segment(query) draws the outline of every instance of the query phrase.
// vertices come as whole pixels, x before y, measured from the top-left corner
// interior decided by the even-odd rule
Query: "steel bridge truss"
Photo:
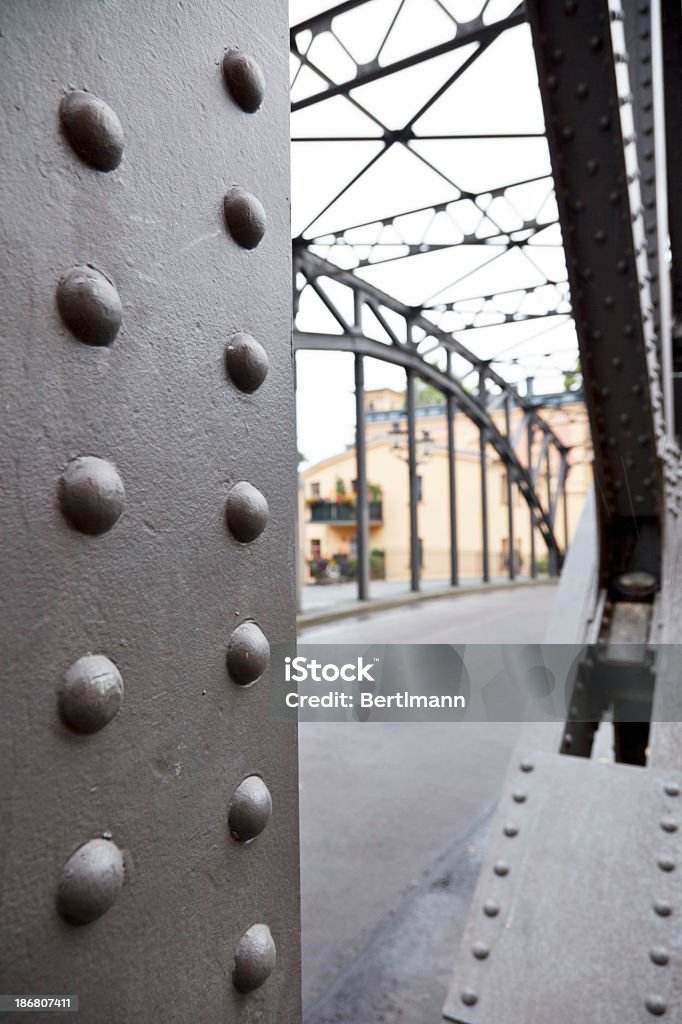
[[[371,5],[367,0],[351,0],[292,29],[296,74],[317,74],[306,95],[294,97],[295,113],[342,98],[376,125],[377,149],[295,238],[296,293],[301,302],[312,291],[332,316],[337,334],[297,331],[296,347],[339,349],[355,353],[359,439],[363,434],[363,358],[384,358],[406,367],[411,462],[414,458],[414,376],[423,376],[447,395],[453,477],[452,411],[459,408],[479,427],[481,438],[481,487],[485,505],[485,448],[492,445],[523,494],[548,547],[557,560],[556,511],[569,456],[530,404],[518,396],[498,352],[482,354],[483,326],[573,315],[594,454],[595,516],[585,518],[565,560],[551,641],[578,645],[566,686],[566,720],[527,726],[510,768],[489,838],[443,1013],[457,1024],[522,1024],[529,1022],[631,1024],[657,1017],[682,1020],[680,901],[682,757],[681,693],[682,463],[677,439],[682,405],[682,202],[680,198],[680,84],[682,73],[682,16],[678,0],[532,0],[511,11],[487,2],[470,21],[456,25],[449,0],[433,1],[454,23],[449,39],[395,60],[383,53],[406,2],[397,3],[374,58],[355,59],[353,72],[336,80],[317,63],[322,34],[348,48],[340,19]],[[331,221],[340,199],[398,146],[423,163],[430,122],[422,115],[527,17],[532,38],[551,164],[552,201],[509,220],[522,181],[460,187],[461,164],[432,160],[430,168],[453,188],[452,195],[408,211],[422,216],[418,230],[400,213]],[[495,287],[462,292],[462,279],[474,283],[478,266],[419,302],[380,289],[381,265],[435,258],[438,248],[450,255],[478,251],[508,268],[513,257],[535,264],[543,280],[528,281],[521,304],[511,309]],[[405,122],[380,120],[365,99],[375,83],[459,49],[461,60]],[[521,409],[524,427],[538,434],[542,459],[552,451],[559,467],[554,494],[541,498],[537,468],[516,438],[493,422],[495,408]],[[538,241],[562,244],[566,257],[563,273],[538,260]],[[524,648],[523,684],[547,672],[541,648]],[[613,731],[613,759],[594,756],[601,725]],[[358,440],[358,477],[365,487],[363,441]],[[475,396],[462,384],[472,373],[479,381]],[[452,540],[456,552],[456,524],[451,486]]]
[[[451,584],[458,585],[455,416],[460,410],[478,426],[481,475],[483,580],[490,580],[487,501],[488,447],[492,448],[506,469],[509,551],[513,550],[514,526],[513,486],[517,486],[529,508],[532,550],[531,563],[535,574],[534,540],[536,528],[547,546],[552,571],[556,574],[561,564],[567,532],[565,485],[568,468],[568,451],[529,400],[522,396],[487,363],[473,355],[454,336],[438,329],[426,316],[301,247],[295,253],[294,266],[300,288],[311,287],[344,332],[340,335],[296,331],[295,348],[351,352],[355,358],[356,450],[358,493],[358,597],[368,597],[368,509],[364,396],[364,358],[370,356],[405,368],[407,384],[406,412],[408,441],[411,588],[419,590],[418,481],[417,475],[415,382],[418,377],[436,387],[445,396],[448,431],[449,526]],[[338,303],[328,291],[333,283],[350,293],[351,303]],[[461,381],[474,375],[477,389],[470,392]],[[559,510],[563,509],[562,540],[558,540]],[[503,429],[496,423],[495,412],[503,410]],[[515,576],[514,560],[510,558],[508,571],[511,579]],[[547,481],[546,491],[536,487],[541,476]],[[341,310],[346,306],[353,310],[350,318]]]
[[[294,238],[295,349],[347,351],[355,356],[356,407],[358,596],[368,597],[368,512],[364,402],[364,358],[369,357],[402,366],[406,371],[410,522],[411,588],[419,590],[418,483],[416,472],[415,379],[427,380],[444,394],[448,424],[450,583],[458,584],[457,527],[454,415],[459,411],[471,419],[480,431],[483,579],[490,579],[487,465],[491,448],[505,466],[509,500],[517,487],[530,511],[531,571],[535,575],[535,543],[537,531],[548,551],[550,571],[556,573],[562,564],[568,533],[565,490],[570,454],[530,399],[521,395],[504,373],[505,365],[479,341],[489,327],[542,323],[541,335],[568,320],[571,310],[549,161],[535,153],[532,172],[512,179],[488,174],[483,188],[454,178],[445,152],[435,157],[426,154],[422,144],[545,144],[544,131],[434,132],[425,121],[498,39],[526,22],[522,4],[499,17],[500,3],[481,2],[473,18],[458,21],[447,4],[432,0],[421,8],[422,14],[439,14],[446,39],[391,60],[391,45],[411,4],[403,0],[382,11],[386,18],[370,60],[354,57],[352,40],[344,29],[348,16],[372,16],[372,0],[350,0],[298,23],[291,29],[293,146],[325,142],[333,153],[358,145],[373,145],[373,152],[320,201]],[[425,204],[423,191],[408,178],[404,184],[418,202],[358,221],[348,200],[397,151],[430,176]],[[460,274],[415,303],[390,287],[380,288],[372,276],[404,261],[416,267],[426,257],[464,254]],[[402,120],[387,106],[382,117],[370,89],[399,80],[402,73],[435,63],[450,53],[448,70]],[[320,332],[306,302],[311,292],[333,320],[333,328]],[[357,119],[359,134],[337,133],[339,103]],[[299,130],[297,115],[329,110],[323,127],[318,119],[314,132]],[[346,56],[347,75],[329,74],[324,66],[334,48]],[[514,550],[514,501],[507,500],[509,551]],[[505,286],[506,270],[517,287]],[[510,578],[517,570],[510,558]]]

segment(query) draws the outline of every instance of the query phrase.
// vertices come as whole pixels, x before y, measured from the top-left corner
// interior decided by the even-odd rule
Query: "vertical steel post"
[[[367,600],[369,596],[369,509],[366,464],[366,439],[364,389],[364,363],[362,355],[356,353],[354,357],[355,367],[356,441],[356,476],[357,480],[356,507],[356,540],[357,582],[358,600]]]
[[[546,456],[547,494],[547,505],[548,513],[550,516],[553,505],[552,498],[551,457],[551,447],[548,447]],[[558,567],[556,553],[552,548],[548,547],[548,557],[549,575],[554,576],[558,575]],[[552,530],[554,527],[554,522],[552,522]]]
[[[410,590],[417,593],[420,588],[420,569],[418,523],[418,490],[417,467],[416,438],[416,377],[412,370],[406,369],[407,391],[408,460],[409,478],[409,510],[410,532]]]
[[[457,507],[456,490],[456,453],[455,418],[457,410],[454,396],[450,392],[446,396],[446,406],[448,426],[447,431],[448,459],[449,491],[450,548],[450,580],[452,586],[457,586],[459,582],[458,573]],[[452,355],[448,352],[447,370],[449,376],[451,373]]]
[[[508,519],[508,547],[509,557],[508,574],[510,580],[514,580],[516,576],[514,536],[513,486],[511,476],[511,465],[507,464],[505,468],[506,478],[506,488]],[[505,399],[505,426],[507,439],[511,444],[510,402],[508,394]]]
[[[533,508],[530,506],[530,572],[531,578],[535,578],[537,574],[535,554],[535,516]],[[534,489],[536,482],[533,468],[533,425],[529,422],[527,430],[528,467],[532,485]]]
[[[567,487],[566,485],[568,473],[567,457],[564,453],[563,458],[565,469],[563,475],[562,500],[563,506],[563,520],[564,542],[564,559],[568,551],[569,543],[569,526],[568,503]]]
[[[482,517],[481,521],[482,531],[482,576],[483,582],[489,582],[490,578],[489,563],[488,509],[487,492],[487,431],[481,426],[480,433],[480,457],[481,479],[481,505]],[[479,391],[481,406],[486,407],[485,369],[481,368],[479,375]]]

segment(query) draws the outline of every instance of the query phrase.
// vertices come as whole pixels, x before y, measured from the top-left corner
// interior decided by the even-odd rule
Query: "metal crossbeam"
[[[473,43],[479,43],[479,50],[471,56],[472,61],[505,30],[523,23],[525,17],[522,4],[507,18],[489,25],[484,25],[480,19],[458,25],[455,37],[436,46],[425,49],[402,59],[383,66],[379,64],[378,56],[370,63],[358,66],[354,77],[337,84],[331,82],[326,89],[292,103],[292,113],[337,96],[346,96],[355,89]],[[309,61],[305,52],[299,49],[297,39],[303,32],[311,32],[314,36],[323,31],[333,31],[334,18],[370,0],[345,3],[306,20],[293,27],[290,32],[292,52],[320,75],[320,69]]]

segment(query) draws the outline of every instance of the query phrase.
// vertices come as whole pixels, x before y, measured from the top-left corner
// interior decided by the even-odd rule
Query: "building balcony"
[[[312,523],[321,523],[345,525],[354,524],[357,519],[357,509],[355,504],[349,501],[332,502],[322,500],[310,503],[310,517],[308,521]],[[382,500],[369,502],[369,520],[371,524],[381,524],[383,520]]]

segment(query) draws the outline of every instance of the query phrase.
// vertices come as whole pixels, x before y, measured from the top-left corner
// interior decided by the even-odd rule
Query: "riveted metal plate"
[[[580,1021],[608,1024],[646,1024],[664,1003],[666,1021],[682,1019],[682,803],[679,774],[524,750],[513,761],[491,830],[489,844],[462,941],[444,1011],[445,1018],[463,1024],[571,1024]]]
[[[639,183],[638,156],[653,151],[653,137],[638,148],[632,126],[630,79],[620,23],[611,32],[611,10],[607,0],[584,3],[564,3],[529,0],[527,9],[533,37],[562,230],[594,452],[600,527],[600,574],[602,586],[627,569],[646,569],[660,575],[660,518],[664,505],[663,478],[657,452],[665,437],[663,394],[649,284],[645,211]],[[637,81],[635,94],[638,110],[642,92]]]
[[[78,993],[82,1024],[298,1020],[299,996],[296,729],[270,722],[267,667],[242,686],[227,671],[229,640],[244,622],[269,644],[294,641],[294,445],[288,157],[288,34],[286,5],[270,0],[255,4],[165,3],[8,0],[0,10],[2,187],[0,529],[4,541],[2,622],[0,992]],[[238,246],[225,225],[224,197],[235,185],[258,197],[267,215],[267,230],[253,252]],[[265,69],[266,88],[261,109],[248,114],[232,98],[221,67],[226,50],[237,47]],[[250,390],[238,387],[225,368],[226,347],[240,333],[257,339],[267,356],[267,371]],[[248,807],[237,839],[229,811],[245,778],[261,778],[272,807]],[[240,539],[229,530],[226,502],[238,483],[249,485],[267,503],[249,529],[254,502],[240,509]],[[86,92],[74,121],[64,124],[62,99],[72,91]],[[238,946],[250,986],[235,984],[234,961]],[[80,275],[65,300],[58,287],[76,267]],[[246,934],[269,937],[267,944],[241,942]]]

